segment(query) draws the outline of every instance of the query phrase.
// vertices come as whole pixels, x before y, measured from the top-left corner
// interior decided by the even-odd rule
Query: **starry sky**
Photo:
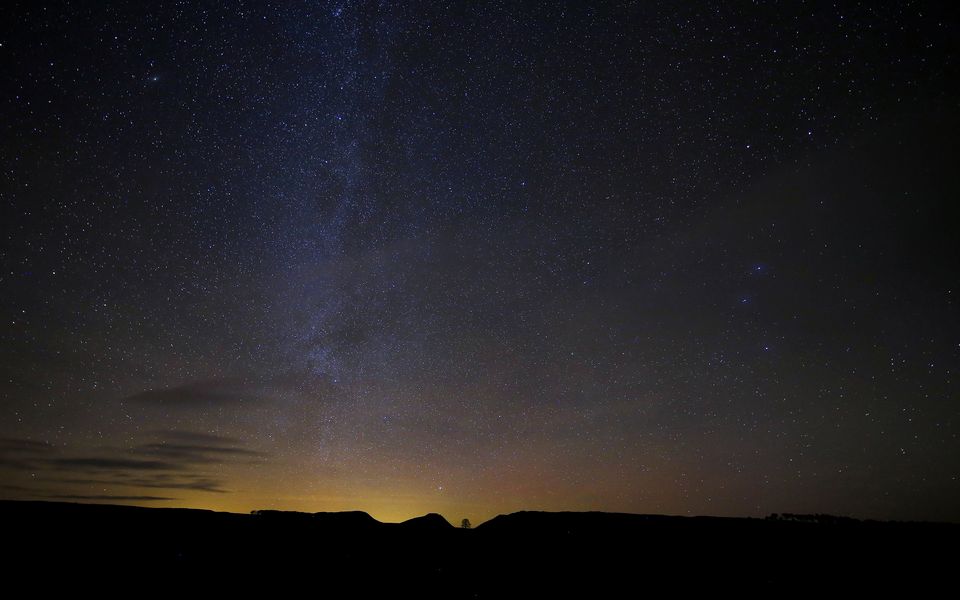
[[[827,513],[869,518],[960,520],[960,363],[957,140],[960,127],[957,22],[943,2],[571,2],[13,2],[0,14],[0,497],[217,509],[364,510],[388,522],[437,511],[453,522],[527,509],[760,516],[774,512]]]

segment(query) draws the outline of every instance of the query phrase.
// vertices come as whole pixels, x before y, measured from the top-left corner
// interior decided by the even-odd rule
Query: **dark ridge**
[[[365,512],[305,513],[268,510],[239,514],[197,510],[51,502],[0,501],[0,529],[3,533],[2,558],[5,571],[22,579],[55,577],[62,582],[94,581],[108,586],[110,573],[147,580],[160,577],[166,585],[187,586],[198,579],[231,590],[260,584],[273,589],[308,585],[320,595],[499,598],[504,597],[556,597],[735,592],[770,596],[790,593],[908,593],[913,596],[930,594],[952,582],[959,525],[931,523],[885,523],[819,515],[778,515],[765,519],[667,516],[585,512],[522,512],[496,517],[472,530],[455,528],[440,515],[430,514],[398,524],[381,523]]]
[[[443,517],[436,513],[430,513],[425,515],[407,520],[400,524],[407,528],[414,528],[423,531],[427,531],[432,530],[437,531],[454,529],[452,525]]]
[[[265,510],[255,510],[250,514],[261,520],[272,522],[306,523],[327,528],[346,528],[369,529],[384,524],[362,511],[324,512],[310,513],[291,511]]]
[[[564,512],[522,511],[504,515],[500,515],[478,526],[478,530],[486,531],[512,529],[523,529],[529,531],[544,529],[555,530],[559,528],[570,529],[581,529],[588,528],[592,531],[611,531],[624,526],[658,525],[668,523],[676,525],[691,518],[674,516],[599,512]],[[722,519],[718,517],[695,517],[693,518]]]
[[[960,534],[960,524],[924,522],[859,520],[854,518],[822,514],[803,515],[786,513],[771,515],[763,519],[749,518],[705,516],[683,516],[598,512],[569,512],[521,511],[495,517],[477,527],[477,531],[496,532],[504,531],[545,532],[580,532],[605,535],[627,532],[635,528],[653,529],[663,527],[668,527],[675,530],[713,528],[749,528],[765,529],[794,525],[816,525],[820,527],[940,527],[954,530]]]

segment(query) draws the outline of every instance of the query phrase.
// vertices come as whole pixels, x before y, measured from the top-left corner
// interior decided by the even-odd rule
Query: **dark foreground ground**
[[[716,592],[783,594],[875,591],[916,593],[955,590],[960,572],[957,548],[960,525],[868,522],[825,519],[816,521],[677,517],[600,513],[517,513],[496,518],[469,531],[455,528],[435,514],[399,524],[382,524],[365,513],[300,513],[262,512],[250,515],[191,510],[60,503],[0,501],[4,586],[29,584],[34,591],[67,587],[77,590],[123,590],[130,598],[175,589],[183,593],[271,590],[281,597],[293,592],[310,597],[637,597],[663,593]]]

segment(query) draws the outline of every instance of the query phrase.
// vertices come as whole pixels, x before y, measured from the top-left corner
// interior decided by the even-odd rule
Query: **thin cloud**
[[[147,478],[120,478],[116,479],[98,478],[79,478],[59,479],[54,481],[60,483],[74,485],[103,485],[140,488],[169,489],[183,489],[216,493],[226,493],[230,491],[223,488],[223,482],[205,477],[196,477],[186,474],[173,479],[158,476]]]
[[[23,486],[10,484],[0,484],[0,489],[11,491],[21,491],[31,492],[36,491],[31,488]]]
[[[38,468],[38,462],[21,458],[14,458],[0,457],[0,468],[3,468],[22,471],[35,470]]]
[[[21,454],[49,454],[56,451],[56,447],[47,442],[18,438],[0,438],[0,453]]]
[[[171,408],[205,408],[228,405],[260,404],[266,399],[240,379],[215,379],[188,383],[156,390],[150,389],[126,397],[125,401],[134,403]]]
[[[36,470],[42,467],[45,460],[49,457],[54,455],[59,451],[56,447],[47,442],[18,438],[0,438],[0,468],[24,471]]]
[[[50,499],[73,500],[101,500],[124,501],[169,501],[178,499],[171,497],[147,496],[99,495],[85,495],[63,494],[52,494],[43,496]]]
[[[73,490],[71,486],[114,486],[132,491],[145,489],[188,490],[220,494],[229,493],[220,479],[205,470],[205,465],[246,464],[268,458],[269,454],[247,448],[239,439],[206,433],[175,430],[153,432],[156,440],[130,448],[102,449],[94,454],[75,456],[60,456],[59,450],[48,444],[10,438],[0,440],[0,448],[8,448],[4,455],[0,455],[0,466],[23,472],[40,473],[41,479],[58,485],[59,499],[102,499]],[[112,499],[144,499],[161,497],[124,495],[108,497]],[[28,488],[9,491],[30,492]],[[43,477],[45,471],[54,477]],[[38,491],[42,496],[47,491]]]
[[[158,457],[185,463],[221,462],[226,459],[241,458],[261,458],[267,455],[263,453],[235,446],[217,446],[193,444],[178,444],[152,443],[139,446],[130,451],[135,454]]]
[[[229,490],[223,489],[220,482],[209,480],[196,480],[198,481],[178,482],[149,482],[145,481],[131,482],[130,485],[141,487],[165,489],[184,489],[209,492],[214,493],[229,493]]]
[[[119,470],[124,471],[128,470],[137,471],[178,470],[184,466],[166,461],[117,458],[86,457],[82,458],[60,458],[47,461],[53,468],[68,469],[107,470],[105,471]]]
[[[168,440],[180,443],[193,444],[216,445],[241,445],[242,441],[237,438],[219,435],[203,432],[197,432],[181,430],[159,430],[154,432],[154,435],[164,440]]]

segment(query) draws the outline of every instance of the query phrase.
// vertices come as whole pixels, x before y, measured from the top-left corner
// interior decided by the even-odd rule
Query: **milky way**
[[[960,407],[955,377],[960,361],[957,296],[957,24],[939,3],[869,3],[865,6],[718,3],[656,7],[641,3],[360,3],[36,4],[2,8],[0,128],[0,496],[221,509],[366,510],[387,521],[438,511],[454,522],[525,509],[732,515],[820,512],[864,517],[960,520]]]

